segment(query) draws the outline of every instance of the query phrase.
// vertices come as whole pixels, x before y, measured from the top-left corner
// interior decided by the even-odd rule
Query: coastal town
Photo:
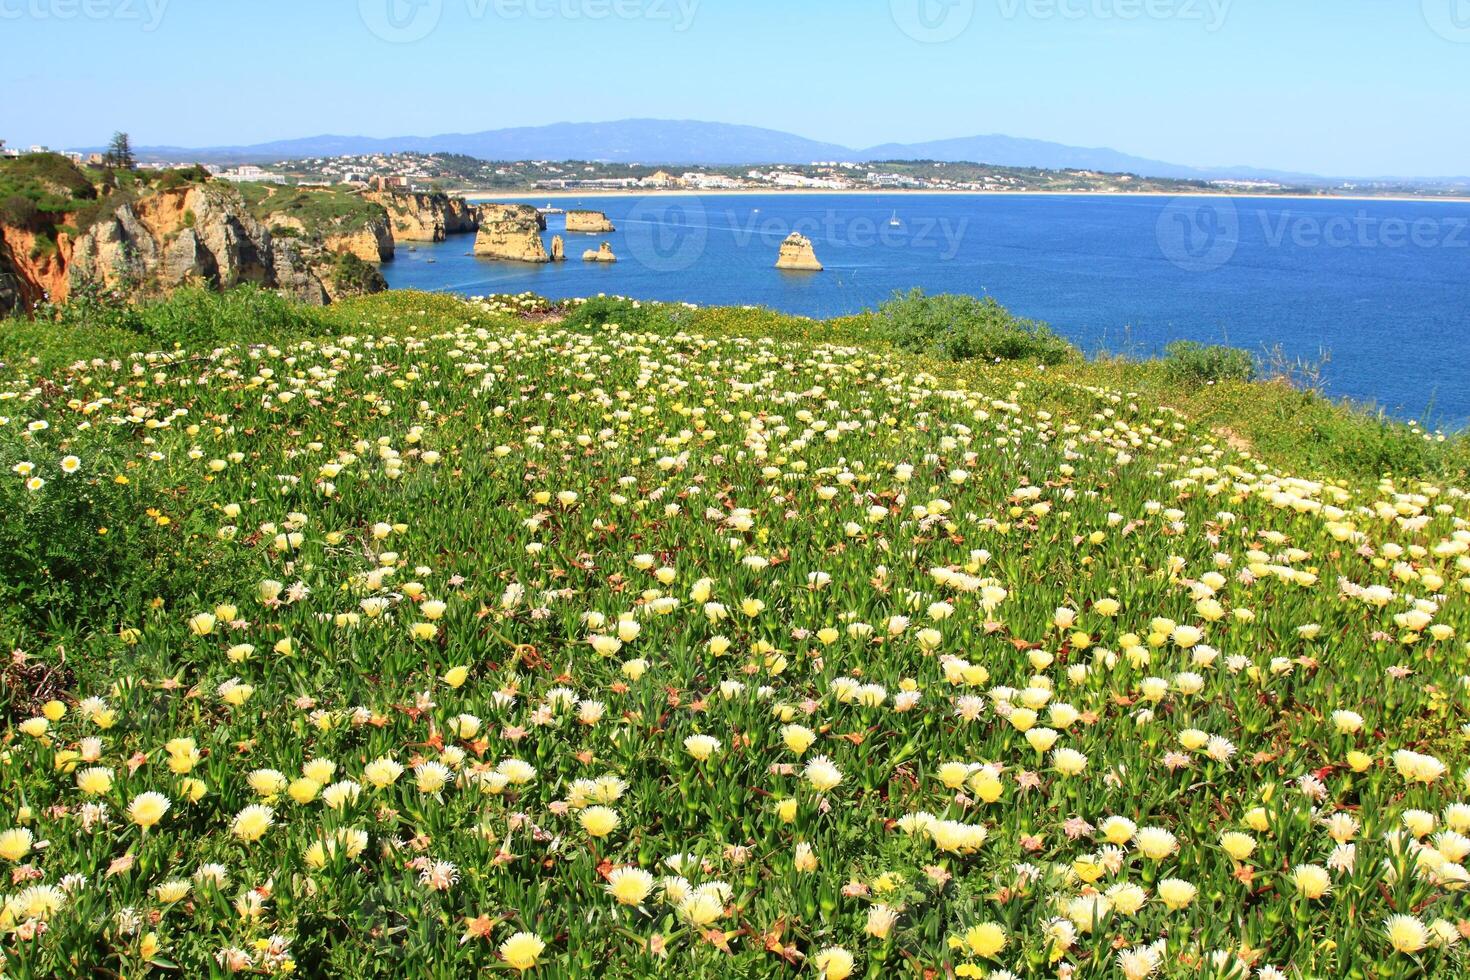
[[[221,161],[202,164],[215,178],[240,183],[262,183],[306,187],[354,187],[383,191],[530,192],[628,192],[837,191],[1207,193],[1211,192],[1300,193],[1305,189],[1265,180],[1203,181],[1179,180],[1077,169],[1048,169],[934,161],[857,162],[836,160],[754,166],[703,166],[575,161],[488,161],[457,154],[403,152],[265,161]],[[0,139],[0,156],[58,152],[79,166],[103,166],[105,154],[50,150],[42,145],[8,149]],[[197,160],[139,159],[139,169],[163,171],[193,165]]]

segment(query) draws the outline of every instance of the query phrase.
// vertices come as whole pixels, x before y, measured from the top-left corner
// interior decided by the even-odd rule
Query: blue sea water
[[[470,235],[431,245],[403,246],[383,271],[391,286],[477,295],[531,291],[554,298],[610,294],[704,305],[761,305],[818,318],[858,311],[907,288],[989,295],[1020,315],[1046,321],[1086,350],[1149,355],[1178,339],[1229,344],[1262,353],[1278,346],[1289,357],[1319,362],[1325,354],[1328,393],[1376,403],[1396,415],[1452,429],[1470,425],[1470,386],[1463,381],[1470,344],[1470,204],[1450,201],[1289,200],[1277,198],[928,195],[913,194],[833,195],[787,193],[766,195],[552,198],[534,203],[605,210],[618,229],[613,234],[565,236],[569,262],[541,267],[473,258]],[[781,273],[773,268],[780,242],[794,230],[812,239],[825,273]],[[608,240],[621,261],[614,265],[583,263],[581,252]],[[544,240],[564,231],[564,218],[551,214]]]

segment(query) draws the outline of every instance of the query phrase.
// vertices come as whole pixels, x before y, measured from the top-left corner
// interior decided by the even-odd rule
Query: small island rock
[[[615,228],[604,212],[595,210],[569,210],[566,214],[566,230],[570,233],[578,233],[601,234],[615,232]]]
[[[587,262],[616,263],[617,259],[608,242],[603,242],[598,250],[586,250],[583,255],[583,260]]]
[[[816,257],[811,241],[799,233],[793,232],[782,244],[776,265],[776,269],[799,271],[823,271],[823,267]]]

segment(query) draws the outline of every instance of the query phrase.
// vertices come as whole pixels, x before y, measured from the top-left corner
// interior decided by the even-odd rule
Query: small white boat
[[[895,209],[889,224],[890,227],[902,227],[902,222],[899,218]]]

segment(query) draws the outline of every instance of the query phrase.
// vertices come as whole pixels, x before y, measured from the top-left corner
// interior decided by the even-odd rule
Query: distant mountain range
[[[566,123],[424,137],[412,136],[385,138],[327,135],[241,146],[193,148],[158,146],[137,148],[140,159],[216,163],[256,163],[299,158],[400,152],[457,153],[488,160],[579,160],[624,163],[711,165],[758,164],[801,164],[830,160],[857,161],[931,160],[1052,169],[1082,169],[1153,177],[1203,180],[1256,179],[1298,184],[1323,184],[1345,179],[1243,166],[1198,168],[1138,157],[1107,148],[1088,148],[1001,135],[985,135],[911,144],[889,143],[861,150],[817,141],[780,131],[749,126],[695,121],[631,119],[598,123]],[[1466,178],[1376,178],[1396,181],[1449,182]]]

